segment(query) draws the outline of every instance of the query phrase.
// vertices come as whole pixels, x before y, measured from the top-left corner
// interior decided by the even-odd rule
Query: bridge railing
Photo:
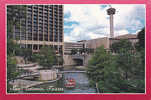
[[[72,58],[78,58],[83,59],[85,57],[82,55],[72,55]]]

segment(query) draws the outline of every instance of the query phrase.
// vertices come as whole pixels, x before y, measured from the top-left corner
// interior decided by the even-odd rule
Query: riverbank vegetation
[[[97,48],[92,58],[89,62],[87,70],[87,74],[89,78],[91,85],[96,86],[99,88],[99,92],[104,93],[144,93],[145,91],[145,41],[144,43],[145,37],[145,31],[144,29],[138,33],[138,38],[139,40],[134,46],[130,41],[126,40],[121,40],[117,42],[112,44],[111,49],[111,51],[108,51],[104,49],[104,47]]]
[[[57,62],[57,55],[56,57],[55,53],[53,49],[49,47],[44,46],[40,49],[39,53],[37,53],[33,54],[32,59],[32,61],[40,63],[38,64],[44,67],[42,68],[44,69],[51,69],[53,65],[55,65]]]
[[[19,5],[8,5],[7,8],[7,42],[7,88],[8,90],[6,91],[10,92],[10,88],[13,87],[8,83],[13,80],[22,73],[17,69],[17,63],[16,56],[18,56],[24,58],[25,64],[34,61],[39,64],[43,66],[44,70],[46,68],[51,68],[52,66],[53,65],[57,63],[56,60],[56,54],[52,48],[46,47],[45,46],[41,49],[39,54],[35,54],[32,50],[31,48],[27,48],[27,45],[23,44],[19,44],[19,42],[16,42],[22,37],[14,35],[16,26],[19,30],[21,28],[20,25],[22,20],[25,20],[26,14],[26,4],[25,6]],[[22,32],[25,32],[24,28],[23,30],[22,28]],[[60,60],[59,60],[60,62],[62,61]]]

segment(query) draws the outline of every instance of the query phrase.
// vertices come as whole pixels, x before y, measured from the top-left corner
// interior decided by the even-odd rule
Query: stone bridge
[[[79,59],[84,60],[84,55],[72,55],[72,59]]]
[[[84,65],[84,61],[85,59],[84,55],[71,55],[73,60],[76,62],[76,65]]]
[[[84,65],[85,67],[88,63],[88,62],[92,55],[64,55],[64,65],[66,66],[70,66],[79,64],[80,61],[81,65],[79,66]]]

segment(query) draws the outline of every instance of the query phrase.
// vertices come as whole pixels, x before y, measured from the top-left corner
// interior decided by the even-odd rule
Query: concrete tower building
[[[112,8],[107,9],[107,14],[110,15],[110,38],[114,38],[114,27],[113,16],[115,13],[116,9],[111,7]]]
[[[20,20],[19,27],[15,26],[15,30],[13,34],[13,39],[17,40],[17,41],[21,46],[22,47],[31,48],[33,52],[38,52],[43,45],[49,46],[52,47],[61,54],[63,54],[63,49],[64,45],[63,40],[64,39],[63,28],[64,23],[63,20],[64,16],[63,11],[63,5],[23,5],[21,6],[25,6],[26,9],[24,10],[26,14],[25,13],[25,18],[19,19],[17,20]],[[8,17],[10,12],[11,14],[11,6],[17,6],[15,5],[8,5],[7,8],[7,13]]]

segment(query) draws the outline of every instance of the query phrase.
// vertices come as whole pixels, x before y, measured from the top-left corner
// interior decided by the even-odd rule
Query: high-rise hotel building
[[[26,7],[25,8],[24,10],[25,12],[24,18],[19,18],[19,28],[17,24],[16,23],[15,28],[13,34],[13,38],[23,47],[30,48],[35,52],[39,51],[42,46],[44,45],[53,47],[56,51],[59,51],[59,53],[63,54],[64,41],[63,26],[64,24],[63,20],[64,16],[63,11],[63,5],[21,5]],[[8,5],[7,8],[7,14],[8,16],[12,9],[11,6],[16,6],[14,5]]]

